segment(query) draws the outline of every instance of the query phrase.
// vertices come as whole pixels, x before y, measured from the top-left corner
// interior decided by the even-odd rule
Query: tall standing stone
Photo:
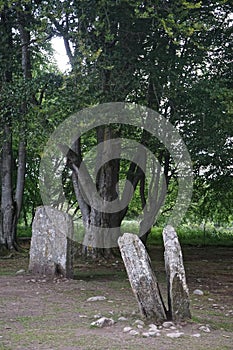
[[[29,271],[43,275],[48,275],[53,276],[58,275],[62,275],[66,277],[73,277],[73,257],[72,250],[73,228],[73,223],[72,218],[68,214],[48,206],[42,206],[37,208],[33,222],[32,229],[32,235],[30,251]]]
[[[192,317],[191,316],[189,305],[189,293],[186,281],[185,271],[183,263],[182,253],[181,249],[176,232],[172,226],[166,226],[163,232],[163,237],[165,250],[164,252],[166,275],[167,273],[168,293],[168,304],[170,317],[176,322]]]
[[[166,311],[161,296],[157,280],[153,272],[150,259],[143,244],[136,234],[126,233],[118,239],[118,243],[121,253],[126,269],[132,289],[138,302],[139,308],[141,313],[145,318],[154,320],[154,322],[161,323],[166,319]]]

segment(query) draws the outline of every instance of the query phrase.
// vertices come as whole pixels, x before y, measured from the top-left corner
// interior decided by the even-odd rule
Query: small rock
[[[143,321],[139,319],[134,322],[135,325],[139,325],[144,326],[145,325],[144,321]]]
[[[137,326],[138,329],[143,329],[143,326],[139,324]]]
[[[126,333],[130,332],[132,329],[132,327],[124,327],[123,332]]]
[[[124,317],[120,317],[119,316],[118,321],[123,322],[127,321],[128,319]]]
[[[95,316],[94,314],[94,319],[98,319],[102,317],[102,315],[100,314],[96,314]]]
[[[150,336],[149,332],[145,332],[141,334],[143,335],[142,336],[145,338],[151,337]]]
[[[201,335],[200,333],[196,333],[191,336],[198,338],[202,336]]]
[[[15,274],[16,275],[22,275],[26,273],[27,272],[23,269],[18,270]]]
[[[175,325],[174,324],[174,323],[170,321],[165,321],[167,322],[163,322],[162,326],[164,327],[162,328],[169,328]]]
[[[154,331],[150,330],[149,331],[148,333],[150,337],[154,337],[158,335],[159,331],[158,333],[158,330]]]
[[[181,332],[176,332],[172,333],[167,333],[167,336],[171,338],[179,338],[180,337],[185,333]]]
[[[99,319],[98,320],[91,323],[91,326],[100,328],[107,327],[114,325],[114,320],[110,318],[103,317]]]
[[[207,326],[200,326],[199,329],[200,330],[206,333],[210,333],[210,328]]]
[[[149,327],[150,331],[157,331],[158,330],[157,325],[153,324],[150,324]]]
[[[202,290],[198,289],[194,290],[193,293],[195,295],[199,295],[200,296],[204,295],[204,292]]]
[[[129,334],[134,336],[139,335],[139,332],[135,330],[131,329],[133,330],[129,331]]]
[[[174,326],[171,326],[170,328],[171,330],[175,330],[178,329]]]
[[[104,296],[94,296],[96,297],[91,297],[86,300],[89,302],[93,302],[106,300],[106,297]]]

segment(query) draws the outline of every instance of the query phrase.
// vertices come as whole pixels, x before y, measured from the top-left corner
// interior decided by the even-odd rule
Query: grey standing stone
[[[166,226],[163,232],[163,237],[165,250],[164,254],[165,262],[165,267],[167,276],[168,290],[168,300],[169,312],[171,317],[173,321],[178,322],[187,318],[191,318],[189,298],[189,293],[188,288],[186,282],[185,271],[183,263],[182,253],[181,249],[176,232],[172,226]]]
[[[157,280],[152,270],[151,266],[151,262],[149,257],[143,244],[136,234],[126,233],[118,239],[118,243],[121,253],[126,269],[132,289],[138,302],[139,308],[142,315],[148,319],[152,319],[156,322],[161,323],[166,319],[166,314],[164,305],[161,296]]]
[[[32,235],[30,251],[29,271],[36,274],[53,276],[58,275],[62,275],[66,277],[72,278],[73,274],[73,256],[72,251],[73,229],[73,223],[72,218],[68,214],[48,206],[42,206],[37,208],[33,222],[32,229]]]

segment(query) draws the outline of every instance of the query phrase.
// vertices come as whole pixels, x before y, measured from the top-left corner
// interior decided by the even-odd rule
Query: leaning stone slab
[[[166,318],[166,314],[164,306],[161,297],[157,280],[152,270],[151,266],[151,262],[149,257],[143,244],[136,234],[126,233],[118,239],[118,243],[121,253],[126,269],[132,289],[138,302],[139,308],[142,315],[143,316],[148,319],[152,319],[158,323],[162,323]]]
[[[172,226],[168,225],[163,231],[163,237],[165,250],[164,252],[166,275],[167,273],[168,293],[168,304],[170,316],[173,321],[177,322],[191,317],[189,305],[189,293],[188,288],[186,282],[185,271],[183,263],[182,253],[181,249],[176,232]]]
[[[29,271],[36,274],[52,276],[61,275],[71,278],[73,275],[73,257],[72,250],[73,228],[73,223],[72,218],[68,214],[48,206],[42,206],[37,208],[32,227],[32,235],[30,251]]]

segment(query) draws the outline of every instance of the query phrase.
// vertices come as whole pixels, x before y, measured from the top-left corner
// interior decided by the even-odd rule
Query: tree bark
[[[13,183],[13,155],[12,132],[12,123],[11,110],[7,111],[4,117],[4,134],[2,154],[2,163],[1,202],[1,228],[0,232],[1,236],[0,243],[5,245],[6,249],[17,249],[16,234],[18,221],[22,207],[23,196],[25,180],[26,164],[26,129],[25,116],[27,112],[27,101],[23,101],[21,107],[20,116],[21,120],[19,120],[20,125],[18,151],[16,184]],[[21,46],[21,60],[22,74],[25,82],[31,78],[31,65],[29,45],[30,45],[30,32],[29,25],[31,20],[30,5],[25,5],[24,9],[19,5],[17,8],[17,25],[19,30]],[[4,7],[1,13],[1,23],[3,35],[5,42],[5,50],[3,56],[3,61],[5,65],[3,70],[2,81],[5,84],[12,82],[12,74],[13,70],[12,63],[12,49],[13,45],[12,34],[12,18],[8,8]]]
[[[12,135],[10,126],[6,123],[4,126],[4,135],[2,155],[2,168],[1,199],[1,211],[2,233],[2,240],[1,240],[7,249],[11,250],[15,248],[15,245],[13,231],[13,224],[15,209],[13,198],[12,172],[12,165],[13,161],[12,152]]]
[[[2,246],[9,250],[14,249],[13,221],[15,209],[13,198],[13,187],[12,178],[13,166],[12,143],[11,116],[10,111],[7,110],[3,118],[3,135],[1,161],[1,228],[0,232],[1,236],[0,242]],[[12,82],[12,59],[11,55],[12,47],[12,31],[11,22],[9,18],[9,10],[4,6],[1,13],[1,29],[4,42],[4,52],[2,52],[3,60],[2,80],[2,84],[8,84]]]

